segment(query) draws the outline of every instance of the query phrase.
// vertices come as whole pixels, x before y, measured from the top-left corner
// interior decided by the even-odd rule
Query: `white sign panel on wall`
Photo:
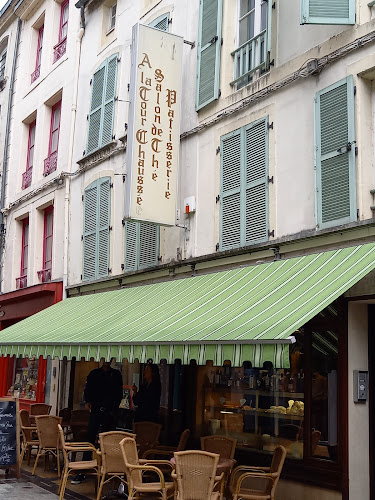
[[[177,180],[180,128],[181,86],[183,38],[148,26],[138,24],[133,27],[132,44],[132,59],[130,93],[129,123],[127,140],[125,206],[125,218],[171,226],[175,224]]]

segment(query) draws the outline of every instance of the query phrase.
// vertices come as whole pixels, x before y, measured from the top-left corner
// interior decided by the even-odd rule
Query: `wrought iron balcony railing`
[[[43,171],[44,176],[46,176],[55,171],[57,167],[57,159],[58,153],[59,152],[55,151],[49,155],[44,161],[44,173]]]
[[[26,275],[16,278],[16,289],[20,289],[28,287],[27,286],[27,275]]]
[[[66,49],[66,40],[67,42],[66,36],[63,40],[54,46],[54,48],[53,63],[54,63],[59,59],[61,58],[64,53],[65,55]]]
[[[38,279],[43,283],[51,281],[51,269],[43,269],[37,272],[38,276]]]
[[[26,189],[27,188],[31,185],[32,177],[32,168],[33,167],[29,168],[22,174],[22,189]]]
[[[241,84],[243,85],[249,83],[252,74],[258,70],[267,69],[268,63],[269,65],[267,50],[267,30],[263,30],[263,31],[239,47],[230,54],[234,57],[234,79],[231,83],[232,86],[236,84]]]

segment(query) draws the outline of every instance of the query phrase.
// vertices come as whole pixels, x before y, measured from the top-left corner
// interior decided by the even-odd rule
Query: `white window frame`
[[[117,2],[116,2],[110,6],[109,9],[108,29],[108,32],[112,31],[115,28],[116,24],[117,4]]]

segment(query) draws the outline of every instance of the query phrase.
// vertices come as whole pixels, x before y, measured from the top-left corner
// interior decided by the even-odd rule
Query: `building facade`
[[[20,302],[46,295],[55,303],[63,295],[69,298],[196,276],[358,247],[374,242],[374,75],[375,7],[366,0],[341,0],[333,6],[309,0],[299,2],[274,2],[263,0],[206,0],[183,2],[153,0],[81,1],[76,4],[25,0],[3,9],[0,45],[0,77],[4,51],[6,47],[5,77],[11,74],[12,58],[16,57],[14,91],[7,93],[8,79],[0,94],[1,118],[12,97],[9,125],[2,119],[0,153],[3,158],[3,215],[2,308],[15,296]],[[290,367],[300,356],[303,370],[289,373],[290,393],[303,394],[294,387],[308,373],[311,379],[306,385],[304,424],[299,423],[297,445],[291,451],[278,494],[282,498],[330,499],[371,498],[375,484],[370,472],[375,451],[370,423],[374,413],[370,386],[370,400],[360,404],[353,399],[353,371],[370,371],[374,353],[371,340],[374,292],[373,272],[338,294],[329,311],[299,324],[302,349],[290,348]],[[180,141],[176,217],[175,228],[124,219],[125,188],[129,174],[126,155],[128,138],[132,26],[139,23],[183,37]],[[267,438],[275,432],[267,423],[259,427],[256,419],[256,435],[264,436],[262,445],[252,442],[243,443],[240,457],[251,462],[261,455],[246,454],[244,448],[267,451]],[[197,417],[196,426],[203,430],[205,422]],[[43,302],[33,313],[51,304]],[[70,373],[69,359],[63,373]],[[22,317],[18,314],[5,326]],[[209,382],[220,387],[222,380]],[[317,352],[327,357],[323,363]],[[210,421],[220,420],[212,413]],[[319,412],[327,416],[322,423]]]

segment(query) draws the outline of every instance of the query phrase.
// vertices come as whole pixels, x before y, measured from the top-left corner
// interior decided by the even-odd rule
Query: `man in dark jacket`
[[[117,412],[123,395],[123,385],[121,372],[110,367],[110,362],[104,362],[101,368],[94,369],[88,375],[84,393],[84,398],[86,402],[86,408],[90,410],[90,417],[88,427],[88,441],[95,445],[96,437],[99,432],[105,432],[115,430]],[[79,484],[85,480],[84,474],[78,474],[71,482],[74,484]],[[82,460],[91,460],[91,452],[85,452]]]

